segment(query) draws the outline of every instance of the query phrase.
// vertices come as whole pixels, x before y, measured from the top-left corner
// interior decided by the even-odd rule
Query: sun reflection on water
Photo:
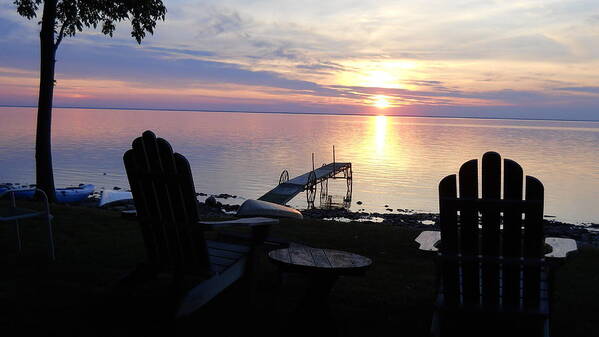
[[[387,136],[388,122],[387,117],[383,115],[378,116],[374,117],[374,123],[375,127],[374,134],[375,140],[374,142],[377,154],[378,155],[383,155],[384,153],[386,140]]]
[[[405,168],[409,161],[406,150],[402,145],[405,141],[406,137],[410,138],[412,133],[409,130],[409,126],[400,124],[399,120],[391,116],[379,115],[369,117],[369,130],[362,142],[362,151],[365,161],[369,163],[371,169],[381,173],[395,174]]]

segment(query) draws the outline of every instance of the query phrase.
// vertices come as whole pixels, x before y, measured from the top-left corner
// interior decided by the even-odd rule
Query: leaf
[[[81,32],[85,28],[97,29],[99,25],[103,34],[113,37],[117,22],[129,20],[131,24],[131,35],[139,44],[144,39],[147,33],[153,34],[158,20],[165,20],[167,10],[162,0],[59,0],[56,5],[56,25],[63,27],[64,35],[74,36],[77,31]],[[14,0],[18,14],[29,19],[35,18],[43,0]]]

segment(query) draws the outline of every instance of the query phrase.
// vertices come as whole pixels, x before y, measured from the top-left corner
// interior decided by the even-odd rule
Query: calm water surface
[[[331,149],[335,144],[337,161],[351,161],[354,167],[352,210],[385,211],[385,207],[438,212],[437,183],[446,175],[456,173],[463,162],[481,157],[484,152],[492,150],[520,163],[525,173],[539,178],[546,187],[545,213],[570,222],[599,222],[599,122],[492,120],[363,116],[349,116],[149,111],[55,109],[53,127],[53,157],[57,187],[90,182],[99,188],[128,187],[121,157],[135,138],[148,128],[170,141],[174,149],[187,157],[191,164],[197,191],[212,194],[225,193],[236,194],[244,198],[257,198],[275,186],[282,170],[287,169],[292,177],[311,170],[311,153],[315,153],[317,165],[332,161]],[[34,162],[35,108],[0,108],[0,182],[34,183]],[[336,181],[330,188],[338,201],[345,192],[344,182]],[[290,203],[296,207],[306,207],[305,194],[300,194]],[[355,205],[358,200],[363,202],[362,206]]]

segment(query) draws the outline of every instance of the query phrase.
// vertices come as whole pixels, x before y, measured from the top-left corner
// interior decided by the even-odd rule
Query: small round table
[[[292,247],[271,251],[268,255],[270,260],[278,266],[282,272],[297,272],[305,274],[309,276],[311,281],[305,299],[297,310],[307,309],[312,310],[316,309],[327,310],[326,300],[331,290],[339,276],[344,275],[363,275],[372,263],[371,259],[357,254],[343,251],[329,249],[315,248],[304,246],[292,246]]]

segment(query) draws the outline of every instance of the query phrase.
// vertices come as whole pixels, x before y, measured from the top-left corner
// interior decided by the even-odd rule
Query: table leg
[[[46,217],[48,228],[48,232],[49,250],[49,254],[50,260],[54,261],[55,259],[55,251],[54,242],[53,229],[51,221],[52,221],[51,215],[47,215]]]
[[[328,297],[332,289],[338,278],[338,275],[311,275],[310,278],[307,290],[306,295],[300,304],[298,308],[299,311],[306,313],[312,312],[322,314],[328,314],[329,309],[328,304]]]
[[[20,225],[18,220],[15,220],[15,228],[17,240],[17,251],[18,255],[22,253],[22,247],[21,234]]]
[[[294,336],[298,336],[313,335],[317,330],[319,334],[333,337],[338,335],[337,324],[334,318],[331,314],[330,308],[328,302],[329,295],[338,277],[335,275],[310,275],[308,286],[305,296],[300,302],[295,312],[293,323],[295,333]]]

